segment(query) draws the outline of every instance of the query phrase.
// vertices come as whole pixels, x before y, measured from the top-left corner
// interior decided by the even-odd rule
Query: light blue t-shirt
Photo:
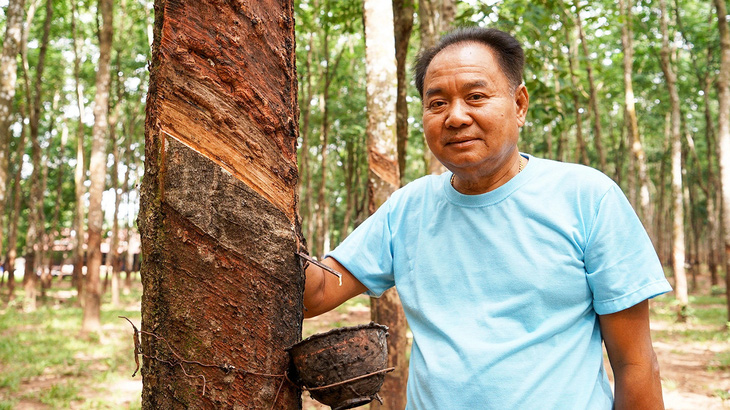
[[[498,189],[481,195],[462,195],[449,184],[451,173],[420,178],[393,194],[391,198],[330,254],[343,265],[376,296],[396,285],[414,337],[408,383],[408,409],[611,409],[613,397],[603,366],[601,336],[596,314],[614,313],[671,290],[648,236],[621,190],[607,177],[594,169],[527,156],[530,160],[524,170]]]

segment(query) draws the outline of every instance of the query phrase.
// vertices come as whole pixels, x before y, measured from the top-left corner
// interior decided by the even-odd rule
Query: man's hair
[[[421,97],[423,99],[424,87],[424,81],[427,69],[433,59],[439,52],[452,45],[462,43],[473,43],[482,44],[490,48],[496,54],[498,65],[509,81],[512,90],[516,90],[522,82],[524,61],[524,52],[519,42],[509,34],[498,29],[477,27],[475,26],[458,28],[444,35],[437,45],[423,51],[417,58],[414,71],[416,86]]]

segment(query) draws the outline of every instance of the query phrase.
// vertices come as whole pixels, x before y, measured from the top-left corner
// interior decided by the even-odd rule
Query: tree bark
[[[208,1],[156,0],[155,5],[155,33],[147,107],[145,146],[145,171],[138,222],[142,236],[143,265],[142,330],[141,350],[144,355],[142,405],[144,409],[173,408],[301,408],[300,391],[281,376],[289,367],[289,358],[284,349],[301,339],[303,271],[294,253],[304,250],[297,213],[297,91],[295,65],[293,5],[288,1],[266,0],[242,3]],[[205,363],[216,367],[179,363],[178,358]]]
[[[395,41],[395,52],[397,64],[397,91],[396,114],[396,127],[398,160],[398,164],[401,186],[405,185],[406,181],[405,169],[406,163],[407,143],[409,134],[408,119],[408,104],[406,99],[408,91],[409,82],[406,71],[406,65],[409,42],[413,26],[415,4],[413,0],[392,0],[392,6],[394,19]]]
[[[10,0],[6,9],[5,34],[3,41],[2,55],[0,57],[0,209],[5,209],[7,194],[8,168],[10,152],[11,128],[13,108],[17,79],[17,57],[20,50],[23,26],[22,28],[25,0]],[[2,250],[4,238],[2,230],[0,228],[0,251]],[[4,220],[5,212],[0,215],[0,227],[4,226]]]
[[[100,269],[102,261],[101,245],[103,224],[102,195],[105,186],[106,170],[106,149],[108,121],[108,102],[110,87],[110,65],[113,36],[113,0],[99,0],[99,11],[101,15],[102,24],[99,30],[100,51],[96,79],[96,90],[94,110],[94,125],[92,131],[92,144],[89,169],[90,173],[87,250],[88,254],[86,278],[83,295],[85,299],[83,306],[83,317],[81,330],[82,334],[99,332],[101,328],[100,317],[101,297]]]
[[[726,260],[725,272],[726,286],[726,296],[728,315],[730,320],[730,276],[729,272],[730,250],[730,32],[728,28],[727,15],[725,0],[713,0],[717,11],[721,50],[720,72],[717,80],[718,100],[718,134],[720,157],[720,167],[722,191],[722,222],[724,229],[724,237]]]
[[[671,155],[672,191],[672,210],[673,214],[672,233],[673,246],[672,251],[672,263],[675,279],[675,295],[679,302],[679,318],[684,319],[687,314],[686,310],[689,302],[685,266],[684,206],[682,182],[682,155],[681,132],[681,115],[679,103],[679,96],[676,84],[677,79],[671,61],[671,51],[669,43],[668,20],[668,12],[665,0],[660,0],[661,18],[662,46],[660,54],[662,68],[668,89],[671,111],[671,131],[670,135],[672,151]]]
[[[374,213],[400,185],[398,162],[397,137],[395,132],[397,95],[398,91],[397,68],[393,38],[393,24],[392,3],[388,0],[364,0],[364,23],[365,29],[367,92],[366,91],[368,119],[367,124],[369,176],[368,182],[369,202],[369,213]],[[371,320],[389,327],[389,365],[395,367],[395,371],[387,375],[381,393],[385,402],[385,409],[405,409],[407,372],[406,349],[407,345],[405,316],[397,292],[394,288],[387,291],[379,299],[371,298]],[[378,403],[372,403],[370,408],[382,408]]]

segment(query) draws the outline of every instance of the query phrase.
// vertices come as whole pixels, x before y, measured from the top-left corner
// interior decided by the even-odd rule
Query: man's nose
[[[465,102],[460,100],[455,100],[451,105],[448,110],[447,117],[445,122],[445,126],[449,128],[458,128],[470,125],[473,120],[470,112],[470,108]]]

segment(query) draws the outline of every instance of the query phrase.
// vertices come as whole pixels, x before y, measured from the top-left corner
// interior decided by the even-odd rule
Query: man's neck
[[[501,168],[489,175],[483,175],[473,174],[457,171],[452,175],[451,182],[452,186],[459,192],[466,195],[477,195],[492,191],[500,187],[505,184],[519,173],[521,172],[528,160],[516,152],[516,156],[507,161],[504,167]]]

